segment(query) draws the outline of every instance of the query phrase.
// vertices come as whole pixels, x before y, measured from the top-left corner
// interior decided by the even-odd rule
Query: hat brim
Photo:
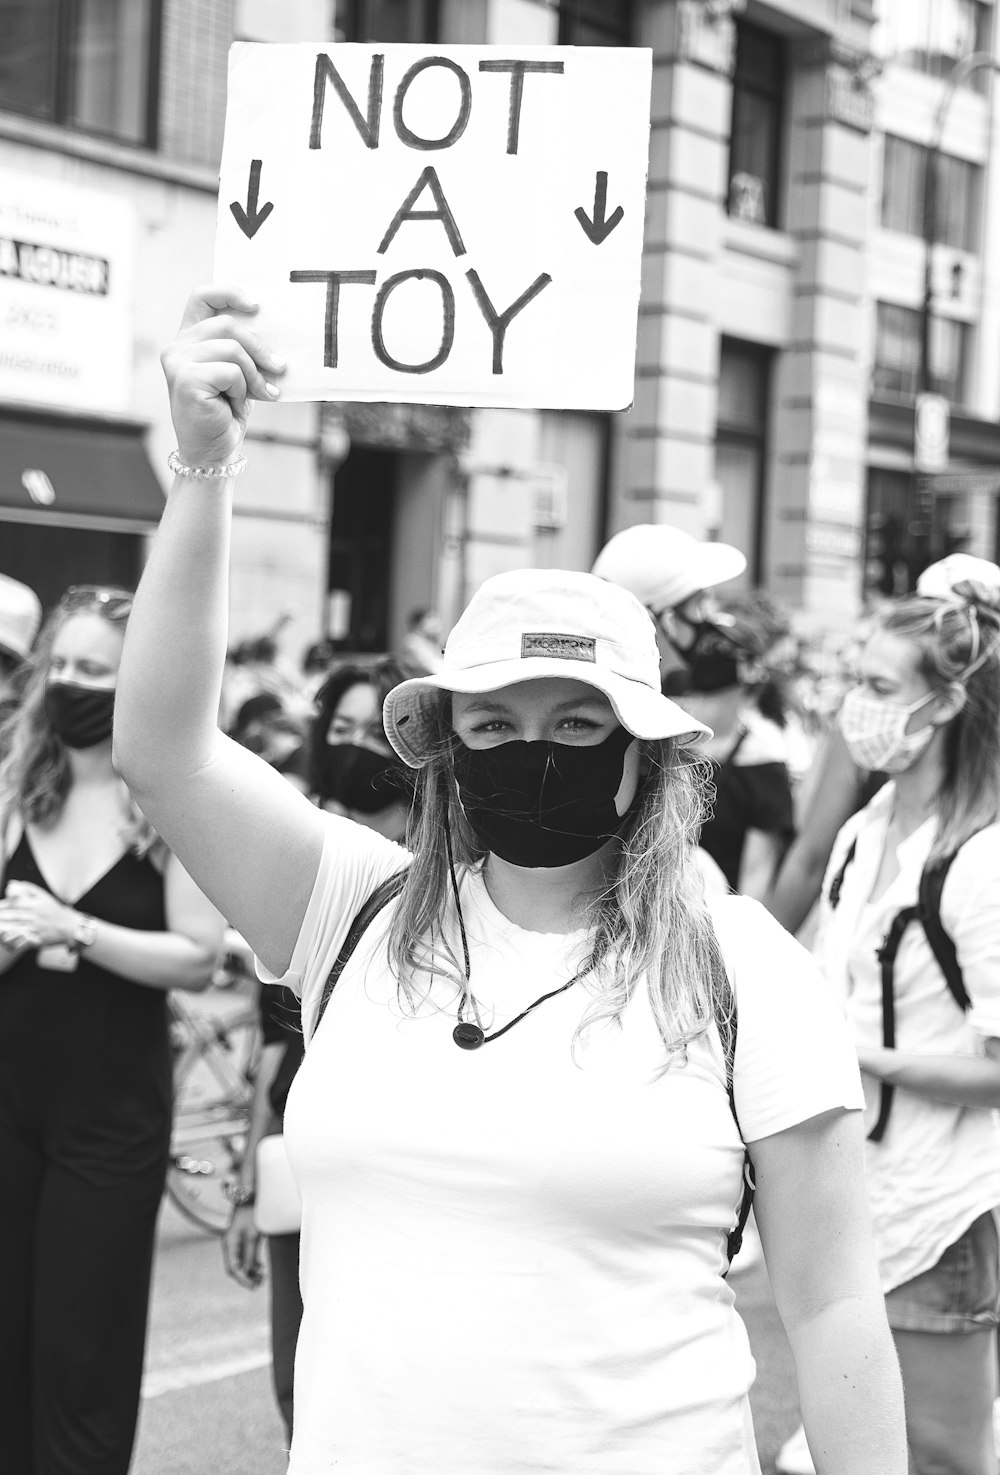
[[[671,602],[674,607],[697,593],[727,582],[743,573],[748,565],[745,555],[736,547],[722,543],[702,543],[697,545],[693,556],[688,563],[682,579],[683,593],[673,595]]]
[[[693,718],[677,704],[654,689],[596,665],[590,665],[577,660],[541,657],[511,659],[463,669],[447,670],[408,680],[391,689],[384,701],[383,718],[386,735],[395,752],[409,767],[420,768],[430,759],[432,744],[431,715],[439,692],[476,694],[508,687],[526,681],[554,678],[582,681],[606,695],[621,725],[637,738],[651,740],[671,738],[686,744],[696,744],[711,736],[711,729]]]

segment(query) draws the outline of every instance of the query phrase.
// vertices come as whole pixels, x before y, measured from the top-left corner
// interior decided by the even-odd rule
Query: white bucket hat
[[[736,547],[722,543],[700,541],[680,529],[662,524],[644,524],[628,527],[611,538],[593,564],[593,574],[627,589],[656,614],[674,608],[699,591],[712,588],[741,574],[746,569],[746,558]]]
[[[42,610],[39,599],[27,585],[0,573],[0,653],[7,653],[22,661],[28,656],[41,622]]]
[[[625,590],[588,574],[570,571],[529,569],[509,572],[487,579],[476,593],[448,637],[441,671],[398,684],[386,697],[383,709],[385,732],[395,752],[411,767],[421,767],[431,755],[433,716],[440,692],[482,693],[530,680],[559,677],[581,681],[606,694],[622,727],[640,739],[675,738],[687,744],[702,741],[711,731],[661,694],[659,660],[653,624],[643,606]]]

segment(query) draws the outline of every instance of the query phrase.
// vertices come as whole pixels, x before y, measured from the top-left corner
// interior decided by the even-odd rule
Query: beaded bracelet
[[[184,462],[180,457],[179,451],[175,449],[169,456],[167,460],[168,467],[176,476],[204,480],[218,480],[234,478],[239,475],[247,468],[248,462],[245,455],[241,455],[235,460],[227,464],[206,466],[200,465],[192,466]]]

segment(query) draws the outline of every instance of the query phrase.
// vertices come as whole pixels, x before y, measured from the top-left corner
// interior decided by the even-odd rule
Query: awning
[[[144,449],[140,425],[8,412],[0,407],[0,519],[5,508],[29,514],[32,521],[43,520],[46,513],[56,518],[61,515],[109,517],[147,525],[158,522],[164,506],[164,495]]]

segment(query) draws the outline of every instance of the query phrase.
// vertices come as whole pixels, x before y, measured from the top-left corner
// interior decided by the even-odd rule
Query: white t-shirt
[[[933,1101],[896,1088],[886,1133],[880,1143],[867,1143],[866,1173],[883,1288],[887,1292],[930,1268],[978,1216],[1000,1205],[1000,1121],[996,1112]],[[940,903],[941,921],[955,944],[972,1008],[964,1014],[950,993],[919,922],[911,922],[902,937],[895,964],[896,1048],[917,1055],[984,1055],[986,1038],[1000,1036],[1000,825],[993,824],[969,839],[958,851],[945,880]],[[896,792],[890,782],[842,828],[834,845],[824,886],[815,954],[823,973],[842,998],[853,1037],[859,1045],[882,1047],[881,971],[876,954],[897,912],[917,902],[920,876],[933,843],[937,821],[932,817],[898,847],[899,874],[876,902],[869,902],[883,853]],[[875,1126],[880,1096],[878,1081],[865,1074],[866,1130]],[[856,855],[845,871],[837,908],[829,906],[829,889],[855,839]]]
[[[369,928],[338,983],[289,1096],[284,1129],[303,1198],[301,1265],[304,1312],[297,1353],[292,1475],[543,1475],[754,1475],[758,1470],[747,1396],[755,1368],[725,1272],[725,1240],[740,1198],[743,1147],[729,1106],[721,1050],[714,1030],[690,1049],[687,1065],[659,1074],[665,1057],[643,989],[637,988],[619,1025],[597,1025],[571,1054],[571,1038],[588,1001],[582,983],[545,1002],[502,1037],[467,1053],[453,1043],[457,988],[442,981],[415,1015],[400,1004],[384,951],[391,905]],[[734,968],[739,1010],[735,1089],[739,1117],[750,1142],[834,1107],[861,1108],[860,1082],[842,1018],[806,953],[753,902],[730,897],[718,906],[717,931]],[[460,884],[474,989],[488,1033],[573,974],[586,950],[586,933],[540,934],[517,928],[496,909],[478,872]],[[286,981],[303,989],[307,1035],[324,981],[355,913],[378,882],[407,862],[406,852],[351,823],[331,817],[322,864]]]

